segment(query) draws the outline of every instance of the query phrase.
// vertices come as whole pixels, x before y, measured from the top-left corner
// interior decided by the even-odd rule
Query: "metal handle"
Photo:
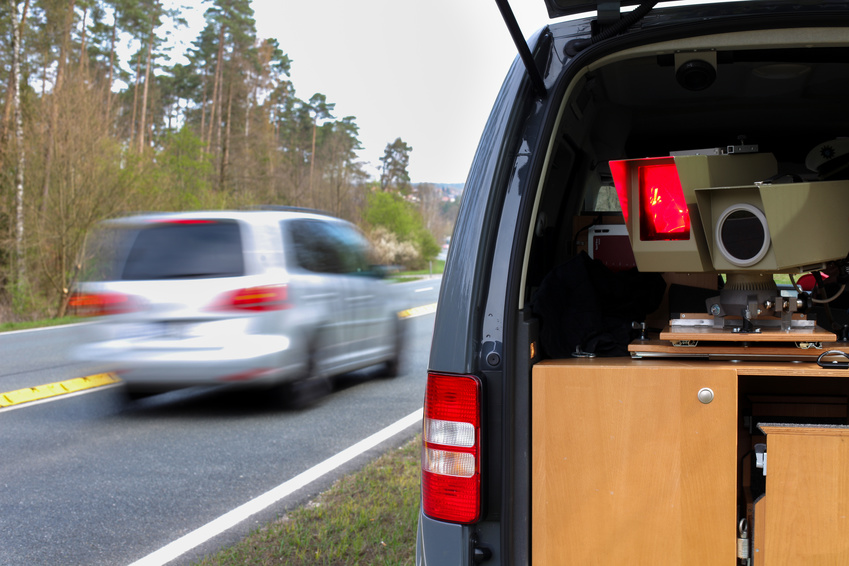
[[[829,350],[819,355],[816,362],[821,368],[836,369],[849,369],[849,354],[839,350]],[[847,361],[824,361],[824,358],[833,355],[845,357]]]

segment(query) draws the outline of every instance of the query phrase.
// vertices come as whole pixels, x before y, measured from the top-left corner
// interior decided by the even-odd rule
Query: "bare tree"
[[[20,104],[20,78],[21,30],[18,20],[18,9],[16,0],[9,0],[12,17],[12,66],[10,87],[13,91],[13,110],[15,129],[15,148],[17,159],[15,177],[16,225],[15,239],[16,243],[16,274],[19,287],[25,282],[26,278],[24,251],[24,177],[25,159],[23,125]]]
[[[145,75],[142,99],[141,108],[141,112],[139,132],[139,143],[138,150],[140,154],[144,149],[144,141],[146,121],[151,65],[151,56],[154,33],[153,32],[153,24],[151,24],[147,45],[147,49]]]
[[[58,121],[58,108],[56,100],[61,90],[63,83],[71,36],[74,17],[75,0],[71,0],[68,4],[62,32],[56,78],[53,87],[51,98],[50,121],[45,151],[44,175],[42,184],[43,206],[47,204],[51,180],[51,169],[55,147],[55,132]]]

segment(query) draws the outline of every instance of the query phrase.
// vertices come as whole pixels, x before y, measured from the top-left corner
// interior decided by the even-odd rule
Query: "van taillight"
[[[103,316],[121,314],[132,312],[138,310],[136,301],[130,296],[119,293],[95,293],[75,292],[71,296],[67,305],[75,315],[83,317]]]
[[[640,240],[647,241],[690,240],[690,217],[679,175],[673,158],[650,158],[632,161],[610,161],[611,170],[626,224],[634,206],[638,206]],[[637,183],[637,203],[630,202],[631,186],[633,182]],[[633,170],[636,176],[630,175]]]
[[[284,310],[291,306],[288,300],[287,285],[267,285],[240,289],[222,295],[211,305],[210,310],[221,311],[233,310],[268,311]]]
[[[460,523],[474,523],[480,518],[480,421],[481,383],[475,376],[449,375],[429,373],[426,389],[424,409],[422,457],[422,502],[424,514],[434,519]]]

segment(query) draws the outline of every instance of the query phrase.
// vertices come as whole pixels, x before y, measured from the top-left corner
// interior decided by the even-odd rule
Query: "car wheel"
[[[333,389],[333,385],[329,376],[325,375],[319,370],[318,355],[320,338],[316,337],[310,343],[307,368],[299,378],[282,384],[276,388],[284,407],[297,409],[304,408],[313,404],[323,397],[331,393]]]
[[[399,319],[395,325],[395,341],[393,354],[391,359],[386,362],[380,373],[380,377],[389,378],[393,378],[400,375],[404,356],[404,349],[406,345],[406,326],[403,321]]]
[[[330,379],[323,377],[314,377],[286,383],[278,387],[278,393],[283,406],[290,409],[300,409],[308,407],[314,404],[331,393],[333,388]]]
[[[124,398],[128,401],[135,401],[143,399],[152,396],[157,393],[152,391],[125,386],[122,389]]]

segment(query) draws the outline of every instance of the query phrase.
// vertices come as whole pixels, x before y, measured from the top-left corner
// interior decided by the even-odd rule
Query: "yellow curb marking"
[[[435,312],[438,303],[433,303],[426,305],[412,308],[404,310],[398,313],[399,318],[410,318],[430,314]]]
[[[84,377],[76,378],[60,382],[25,388],[0,394],[0,408],[16,405],[83,390],[116,383],[121,380],[111,372]]]

